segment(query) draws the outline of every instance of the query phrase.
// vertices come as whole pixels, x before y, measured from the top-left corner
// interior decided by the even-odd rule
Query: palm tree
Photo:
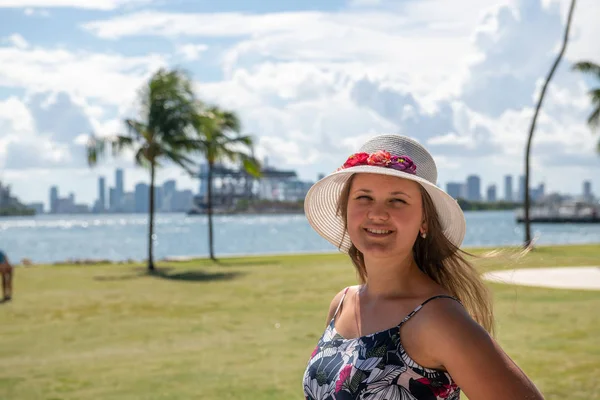
[[[164,161],[175,163],[191,173],[194,162],[186,155],[189,151],[189,144],[185,135],[191,125],[194,113],[195,101],[190,78],[183,72],[178,70],[168,71],[160,68],[150,79],[140,92],[141,115],[139,119],[126,119],[124,122],[127,129],[127,134],[104,137],[91,136],[87,148],[87,154],[88,164],[92,167],[97,164],[99,158],[104,154],[106,147],[110,145],[113,154],[117,155],[126,149],[133,150],[135,163],[148,169],[150,174],[149,199],[148,251],[148,272],[154,271],[153,246],[154,224],[154,186],[156,169]]]
[[[253,156],[253,140],[251,136],[240,134],[241,126],[239,119],[235,113],[221,109],[215,106],[206,107],[199,105],[193,124],[197,137],[194,147],[202,153],[208,164],[207,175],[207,183],[208,187],[206,205],[208,220],[209,244],[209,252],[211,260],[216,261],[214,253],[213,224],[212,183],[214,166],[218,161],[228,160],[232,162],[240,162],[247,173],[255,177],[260,176],[260,166],[258,162]]]
[[[587,122],[593,132],[600,127],[600,86],[596,87],[591,89],[588,93],[591,99],[593,110],[588,118]],[[600,83],[600,65],[587,61],[577,62],[573,67],[573,69],[584,73],[594,74]],[[600,139],[597,145],[597,150],[600,154]]]
[[[531,146],[537,118],[548,86],[565,52],[567,46],[571,24],[574,8],[575,8],[576,0],[571,0],[569,12],[565,29],[561,48],[551,68],[540,93],[538,101],[531,124],[525,154],[525,166],[524,209],[525,237],[524,247],[529,249],[532,245],[530,214],[530,196],[529,192],[530,176],[530,158]]]

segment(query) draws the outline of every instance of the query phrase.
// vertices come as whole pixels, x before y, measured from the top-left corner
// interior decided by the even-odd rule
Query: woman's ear
[[[428,231],[428,225],[426,221],[424,220],[421,225],[420,231],[420,235],[423,236],[424,234],[426,235]]]

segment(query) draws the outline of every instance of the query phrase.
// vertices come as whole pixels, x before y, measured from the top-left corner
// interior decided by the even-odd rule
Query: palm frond
[[[584,61],[576,63],[572,66],[573,70],[579,71],[585,73],[590,73],[600,78],[600,65],[597,64],[590,61]]]
[[[143,140],[150,141],[151,139],[148,130],[147,126],[143,123],[139,121],[131,119],[126,119],[125,124],[128,129],[130,136],[134,137],[138,140]]]
[[[600,129],[600,104],[597,104],[596,108],[593,111],[590,115],[587,120],[587,122],[590,128],[594,131],[596,131],[599,127]]]
[[[253,140],[252,136],[246,135],[247,136],[227,137],[226,143],[234,145],[239,144],[240,144],[246,147],[254,146],[253,145]]]
[[[159,70],[151,79],[144,93],[145,110],[146,114],[144,118],[148,124],[148,131],[152,133],[156,140],[168,142],[171,137],[180,135],[190,123],[191,117],[193,116],[197,102],[194,95],[191,78],[182,70],[173,70],[171,71]]]
[[[118,135],[106,137],[99,137],[91,135],[86,146],[88,165],[92,166],[96,165],[100,158],[105,157],[106,149],[109,145],[113,156],[119,155],[125,148],[133,148],[135,143],[131,137]]]
[[[253,157],[249,157],[245,155],[241,157],[242,159],[242,163],[244,170],[250,174],[252,176],[257,178],[261,176],[262,175],[260,163]]]
[[[146,157],[145,152],[146,148],[144,147],[140,147],[142,148],[139,148],[134,157],[136,165],[146,168],[150,168],[151,164],[150,162]]]
[[[192,176],[198,172],[192,167],[196,167],[196,163],[190,158],[183,154],[173,150],[165,150],[165,157],[178,165],[183,168],[186,172]]]
[[[110,138],[111,149],[113,155],[119,155],[124,149],[133,148],[135,142],[133,138],[128,136],[122,136],[118,135]]]
[[[87,159],[88,165],[91,167],[95,166],[98,162],[99,158],[103,158],[106,148],[106,140],[98,137],[93,134],[89,136],[88,141],[86,145]]]

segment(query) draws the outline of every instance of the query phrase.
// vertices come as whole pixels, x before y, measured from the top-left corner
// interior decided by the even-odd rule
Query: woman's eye
[[[406,204],[406,203],[407,202],[402,199],[394,199],[391,201],[396,202],[398,202]]]
[[[355,199],[358,200],[368,200],[372,199],[368,196],[362,195],[363,196],[359,196]]]

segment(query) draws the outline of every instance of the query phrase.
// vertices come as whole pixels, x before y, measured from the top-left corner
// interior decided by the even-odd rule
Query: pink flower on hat
[[[384,150],[380,150],[374,153],[373,153],[368,157],[367,162],[368,165],[379,166],[387,166],[389,165],[391,161],[391,157],[390,153]]]

